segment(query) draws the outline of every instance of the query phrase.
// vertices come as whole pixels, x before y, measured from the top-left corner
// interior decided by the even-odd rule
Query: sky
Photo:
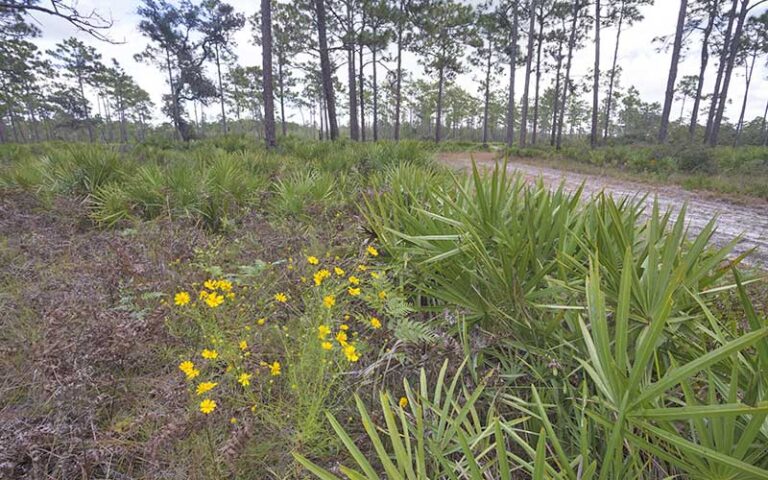
[[[104,62],[116,58],[141,87],[148,91],[156,105],[160,105],[161,97],[168,88],[165,76],[157,67],[136,62],[132,57],[144,49],[148,41],[138,31],[139,18],[136,12],[139,0],[78,0],[78,9],[83,12],[95,9],[104,16],[113,18],[114,24],[109,35],[117,44],[100,42],[75,29],[64,21],[43,15],[34,15],[38,25],[42,30],[42,36],[35,41],[43,50],[54,48],[56,43],[73,35],[94,46],[102,55]],[[618,63],[623,69],[621,83],[624,88],[632,85],[636,87],[644,101],[663,102],[672,51],[658,53],[654,38],[674,34],[680,2],[676,0],[656,0],[654,5],[641,8],[645,19],[622,32]],[[746,113],[747,120],[763,115],[768,97],[768,71],[765,60],[758,60],[750,90]],[[246,22],[246,27],[235,36],[237,54],[242,65],[261,65],[260,48],[253,44],[250,24]],[[744,68],[736,68],[731,84],[725,116],[736,121],[744,94]],[[686,75],[697,75],[699,67],[700,42],[692,41],[679,68],[677,80]],[[573,71],[576,77],[587,74],[594,62],[594,47],[591,43],[574,54]],[[601,71],[610,69],[615,42],[615,29],[603,29],[601,33]],[[228,0],[237,10],[250,17],[257,10],[259,2],[252,0]],[[458,77],[456,81],[470,93],[475,94],[477,87],[471,72]],[[403,67],[419,76],[425,76],[414,55],[408,54],[404,60]],[[713,88],[717,59],[711,59],[704,87],[705,94]],[[674,102],[671,118],[676,120],[680,116],[681,102]],[[214,119],[218,108],[213,104],[205,111],[209,119]],[[293,121],[300,121],[299,111],[290,110],[289,115]],[[685,106],[685,114],[689,115],[692,104],[690,98]],[[158,109],[155,113],[155,121],[164,121]],[[518,68],[518,82],[522,81],[522,69]],[[500,78],[500,86],[506,85],[507,78]],[[344,75],[346,69],[341,69],[340,74]],[[342,118],[341,123],[346,125],[346,119]],[[766,9],[758,8],[756,14]],[[520,49],[525,46],[521,40]]]

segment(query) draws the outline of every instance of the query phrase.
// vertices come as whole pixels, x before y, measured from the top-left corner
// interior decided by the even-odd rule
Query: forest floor
[[[511,171],[518,171],[530,182],[540,179],[551,188],[556,188],[562,183],[566,191],[576,191],[583,183],[585,195],[590,196],[603,191],[619,197],[643,197],[650,209],[656,199],[661,210],[672,209],[676,214],[682,205],[687,205],[686,216],[691,233],[698,233],[713,217],[717,216],[717,229],[712,239],[716,245],[724,245],[741,234],[741,240],[733,251],[738,254],[754,248],[753,254],[746,260],[748,264],[761,268],[768,268],[768,204],[760,200],[722,198],[710,192],[688,191],[679,186],[652,184],[610,176],[578,173],[536,164],[536,160],[527,158],[511,158],[507,168]],[[498,154],[491,152],[447,152],[439,154],[438,161],[457,168],[468,168],[473,158],[479,165],[494,165],[498,160]]]

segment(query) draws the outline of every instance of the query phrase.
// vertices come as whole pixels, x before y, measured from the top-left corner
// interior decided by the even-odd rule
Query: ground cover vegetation
[[[755,64],[766,52],[763,1],[681,1],[675,33],[659,41],[672,52],[663,104],[646,103],[635,88],[621,89],[618,51],[622,30],[640,22],[650,1],[502,1],[471,5],[457,1],[263,1],[249,19],[224,2],[144,0],[137,6],[138,30],[147,42],[134,59],[167,72],[167,90],[159,107],[168,122],[153,125],[151,99],[115,59],[106,67],[97,49],[73,37],[42,54],[31,15],[52,15],[106,43],[111,22],[96,11],[85,17],[71,1],[10,0],[0,6],[0,142],[0,477],[16,478],[536,479],[768,479],[768,311],[765,273],[747,269],[731,244],[713,245],[714,220],[692,233],[683,207],[672,213],[638,199],[549,188],[508,173],[505,156],[545,155],[657,174],[725,174],[745,177],[765,174],[766,116],[744,119]],[[486,149],[503,139],[499,163],[455,173],[433,160],[436,149],[466,150],[478,139]],[[233,37],[249,22],[262,65],[237,65]],[[725,118],[735,67],[745,68],[745,90],[738,122]],[[702,41],[700,73],[678,79],[679,60],[694,37]],[[600,70],[600,32],[616,29],[612,69]],[[594,46],[594,68],[579,78],[572,69],[573,55]],[[480,73],[478,98],[455,82],[470,64]],[[414,78],[403,67],[403,51],[415,56],[429,79]],[[694,100],[691,116],[670,117],[674,101]],[[710,55],[718,62],[711,96],[703,93]],[[207,105],[220,107],[216,122],[205,121]],[[510,70],[506,85],[499,91],[499,64]],[[304,120],[289,122],[293,107]],[[439,147],[445,137],[461,142]]]
[[[742,269],[729,244],[716,248],[709,242],[715,223],[689,237],[683,211],[676,216],[632,199],[589,198],[524,182],[502,168],[455,173],[435,163],[421,144],[285,141],[271,151],[239,137],[174,145],[138,145],[127,150],[79,143],[4,148],[0,171],[2,283],[2,474],[11,478],[483,478],[766,478],[768,474],[768,376],[768,328],[765,283],[761,273]]]

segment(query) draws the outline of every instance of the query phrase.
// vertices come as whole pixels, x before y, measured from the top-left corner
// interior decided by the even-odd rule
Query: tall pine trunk
[[[537,140],[539,109],[539,103],[541,71],[541,53],[544,40],[543,32],[544,26],[544,18],[543,5],[540,5],[539,26],[539,30],[537,46],[536,69],[536,75],[534,99],[534,107],[531,144],[535,146]]]
[[[754,50],[748,66],[745,62],[746,71],[745,80],[745,91],[738,121],[736,135],[734,139],[734,147],[738,145],[740,140],[741,134],[743,133],[745,113],[754,69],[758,52]]]
[[[617,26],[617,31],[616,36],[611,70],[610,70],[608,94],[606,100],[606,106],[604,126],[603,136],[603,140],[606,141],[609,135],[611,113],[616,73],[617,73],[617,63],[620,40],[622,30],[624,15],[625,4],[626,0],[620,0],[621,4]]]
[[[358,51],[359,57],[359,70],[358,74],[359,92],[360,119],[360,136],[362,141],[366,141],[365,118],[364,84],[364,59],[363,52],[364,48],[361,44]]]
[[[560,110],[557,128],[556,148],[560,151],[562,144],[562,137],[565,111],[567,106],[568,92],[570,89],[570,77],[573,54],[573,50],[575,46],[576,38],[576,31],[579,12],[582,7],[581,0],[574,0],[574,4],[571,28],[568,46],[568,55],[566,65],[566,72],[563,87],[563,91],[560,104]]]
[[[529,14],[530,18],[529,24],[528,37],[526,67],[525,82],[522,102],[520,131],[520,146],[525,148],[527,140],[527,129],[528,117],[529,99],[530,79],[532,67],[533,48],[535,24],[535,12],[536,0],[530,0],[530,10]]]
[[[441,139],[441,128],[443,100],[444,86],[445,79],[444,76],[444,68],[441,67],[439,70],[438,95],[436,109],[435,134],[435,142],[439,143]]]
[[[354,19],[354,14],[352,10],[353,0],[347,0],[347,12],[348,34],[347,43],[348,82],[349,100],[350,124],[350,138],[354,141],[359,141],[359,129],[357,105],[357,98],[355,56],[354,27],[353,23]]]
[[[79,86],[82,102],[82,106],[85,116],[87,129],[89,138],[89,142],[93,143],[95,139],[94,138],[93,126],[90,120],[89,109],[88,105],[87,100],[84,93],[84,83],[81,75],[78,74],[78,80]]]
[[[169,51],[166,47],[165,51],[166,55],[166,63],[169,80],[169,85],[171,90],[172,112],[173,119],[175,130],[175,136],[179,139],[184,139],[180,123],[180,115],[179,110],[178,97],[174,83],[173,74]]]
[[[658,134],[658,142],[662,143],[666,141],[668,135],[669,119],[674,96],[680,53],[682,45],[682,40],[685,22],[687,5],[687,0],[681,0],[674,43],[665,96],[665,101],[662,113],[661,122]]]
[[[397,36],[396,85],[395,114],[394,137],[395,142],[400,140],[401,117],[401,111],[402,95],[401,91],[402,85],[402,62],[403,40],[403,24],[404,6],[405,0],[401,0],[399,5],[401,18],[398,19]]]
[[[593,79],[593,99],[592,112],[591,131],[590,142],[592,149],[598,145],[598,120],[599,98],[600,63],[600,46],[601,14],[600,10],[601,4],[601,0],[595,0],[595,53]]]
[[[718,70],[716,78],[714,90],[711,97],[710,105],[705,132],[704,143],[708,143],[711,136],[714,119],[716,115],[722,81],[727,63],[730,42],[737,13],[738,4],[738,0],[733,0],[732,8],[729,14],[729,20],[727,29],[723,41],[723,45],[720,54]]]
[[[508,147],[512,146],[514,138],[515,93],[515,82],[517,55],[518,39],[518,24],[519,14],[518,7],[515,3],[513,7],[513,20],[511,36],[511,44],[509,54],[510,55],[509,70],[510,80],[509,78],[508,97],[506,119],[506,143]]]
[[[317,18],[319,47],[320,51],[321,73],[326,106],[328,113],[328,131],[331,140],[338,140],[339,134],[335,106],[334,87],[333,87],[331,67],[327,42],[326,21],[326,16],[324,0],[315,0],[315,5]],[[269,0],[262,0],[262,2],[268,4]]]
[[[697,87],[696,93],[694,97],[694,101],[689,128],[689,140],[693,141],[695,136],[697,124],[705,77],[709,59],[709,41],[717,16],[718,8],[716,2],[710,11],[706,27],[703,32],[700,60],[700,64]]]
[[[219,91],[220,102],[221,112],[222,130],[225,135],[227,132],[227,123],[225,109],[225,99],[220,63],[220,57],[219,44],[214,45],[215,60],[217,71]]]
[[[264,128],[266,145],[269,150],[276,147],[276,138],[274,112],[273,79],[272,60],[272,34],[271,11],[271,0],[261,0],[261,11],[262,57],[263,79],[264,123]]]
[[[482,128],[482,144],[487,147],[488,137],[489,105],[490,101],[490,83],[492,67],[492,61],[493,45],[489,34],[488,43],[488,52],[486,64],[485,78],[484,99],[483,121]]]
[[[563,49],[564,37],[561,35],[558,41],[557,61],[556,70],[555,86],[553,100],[553,109],[550,136],[550,146],[555,146],[556,138],[559,103],[561,80],[561,75],[563,55],[562,51]],[[565,17],[563,17],[563,35],[565,31]]]
[[[768,102],[766,102],[766,105],[764,110],[764,114],[762,119],[762,123],[761,132],[763,136],[763,141],[762,145],[764,146],[768,145],[768,128],[766,128],[768,125],[767,123],[768,119]]]
[[[372,117],[373,142],[378,141],[378,97],[377,74],[377,59],[376,36],[377,32],[375,26],[373,29],[373,35],[374,41],[371,49],[372,55],[372,94],[373,108],[372,112],[373,118]]]
[[[737,24],[730,46],[730,52],[728,56],[728,62],[724,73],[723,84],[719,97],[717,112],[713,122],[709,140],[709,145],[713,147],[717,145],[718,141],[719,133],[724,113],[725,105],[727,102],[729,87],[736,59],[740,45],[743,28],[747,13],[749,9],[749,0],[742,0],[741,10],[740,10]]]
[[[283,69],[284,65],[284,60],[281,55],[278,55],[278,84],[280,100],[280,104],[281,128],[283,137],[287,136],[287,125],[285,111],[285,96],[284,73]]]

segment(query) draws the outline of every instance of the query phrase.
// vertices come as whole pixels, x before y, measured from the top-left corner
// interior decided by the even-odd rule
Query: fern
[[[434,329],[427,324],[422,322],[418,322],[408,317],[402,317],[395,322],[393,332],[396,338],[401,341],[406,343],[417,344],[419,343],[434,344],[438,336]]]

